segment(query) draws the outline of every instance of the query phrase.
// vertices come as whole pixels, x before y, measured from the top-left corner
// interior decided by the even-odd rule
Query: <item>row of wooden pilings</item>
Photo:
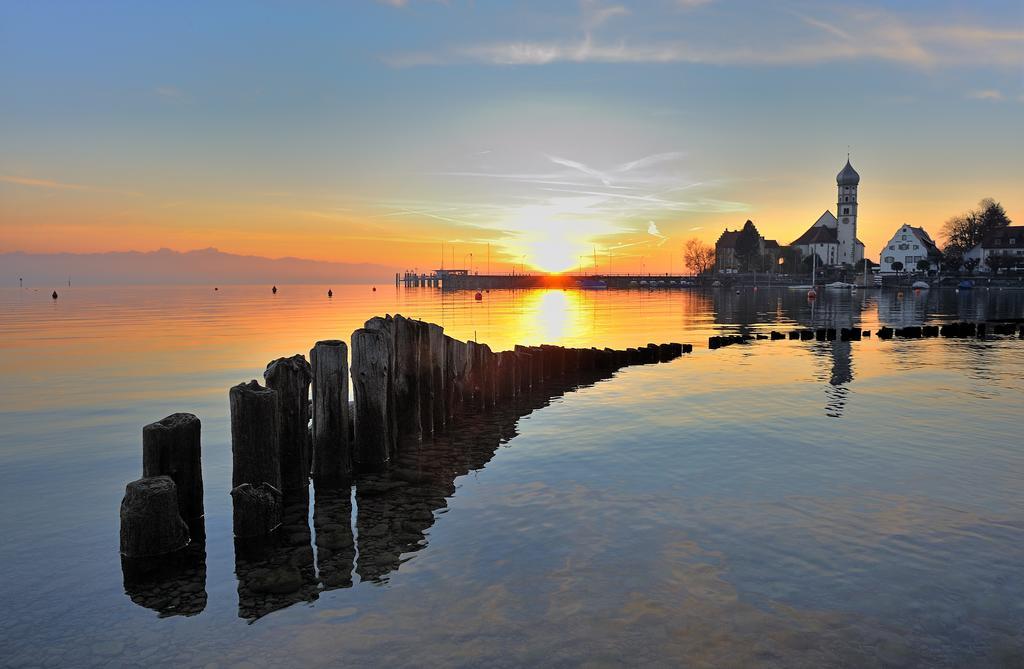
[[[494,352],[485,344],[451,338],[437,324],[391,315],[371,318],[351,336],[351,375],[348,346],[341,339],[316,342],[307,361],[302,354],[274,360],[265,368],[263,385],[254,380],[234,386],[229,392],[231,430],[233,527],[236,538],[268,536],[281,524],[283,495],[288,492],[308,489],[309,479],[329,485],[345,484],[362,475],[385,471],[406,439],[426,439],[451,427],[459,414],[484,412],[551,384],[573,385],[584,375],[608,373],[628,365],[669,361],[693,350],[690,344],[670,343],[624,349],[570,348],[550,345],[516,346],[513,350]],[[176,414],[143,429],[144,455],[143,478],[128,484],[121,510],[121,553],[127,557],[163,555],[178,550],[203,532],[202,482],[199,419],[190,414]],[[349,378],[354,402],[349,401]]]
[[[978,323],[968,322],[957,322],[940,325],[909,326],[896,328],[884,326],[874,332],[879,339],[944,337],[945,338],[985,338],[988,334],[1016,336],[1024,340],[1024,325],[1013,322]],[[809,341],[859,341],[872,336],[871,331],[857,328],[819,328],[815,329],[792,330],[787,333],[772,331],[768,334],[744,335],[718,335],[709,337],[708,345],[711,350],[735,344],[745,343],[754,340],[792,340]]]

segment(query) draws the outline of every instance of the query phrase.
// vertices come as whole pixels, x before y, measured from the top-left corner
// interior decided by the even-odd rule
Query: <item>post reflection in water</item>
[[[593,371],[545,381],[531,393],[484,414],[461,417],[453,429],[432,439],[405,439],[389,472],[357,478],[355,485],[356,535],[353,541],[351,486],[317,487],[314,492],[314,541],[307,521],[309,496],[299,493],[286,497],[284,525],[269,538],[258,541],[236,540],[236,574],[238,579],[239,617],[252,620],[295,603],[316,601],[318,592],[351,587],[353,567],[361,582],[384,583],[412,554],[427,546],[427,533],[456,490],[455,479],[487,465],[501,444],[514,437],[519,419],[565,393],[607,378],[612,372]],[[315,572],[312,544],[316,546]]]

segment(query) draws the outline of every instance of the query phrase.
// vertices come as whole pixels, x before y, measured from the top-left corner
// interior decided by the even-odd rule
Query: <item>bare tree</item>
[[[1011,225],[1011,221],[1008,217],[1002,205],[991,198],[985,198],[979,202],[978,208],[950,218],[943,226],[940,235],[945,241],[944,253],[953,257],[960,257],[981,242],[988,232]]]
[[[687,267],[696,275],[704,274],[711,270],[715,262],[715,248],[696,238],[690,238],[684,243],[683,254],[683,260]]]

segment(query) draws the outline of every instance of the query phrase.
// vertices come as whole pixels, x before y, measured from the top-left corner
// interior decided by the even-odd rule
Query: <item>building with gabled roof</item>
[[[884,273],[891,273],[899,271],[917,271],[917,266],[920,261],[925,260],[929,261],[929,270],[938,270],[941,262],[942,255],[933,239],[923,227],[917,227],[903,224],[880,252],[880,265],[879,272]],[[900,263],[902,269],[898,270],[893,268],[893,263]]]

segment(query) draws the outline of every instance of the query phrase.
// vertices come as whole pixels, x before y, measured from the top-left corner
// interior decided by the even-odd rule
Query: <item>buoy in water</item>
[[[376,292],[376,288],[375,286],[372,288],[372,292]]]
[[[272,293],[275,294],[278,292],[276,285],[272,287]]]
[[[329,298],[333,297],[333,292],[330,288],[327,293],[327,295]]]
[[[898,291],[896,296],[898,297],[896,298],[902,298],[904,295],[902,291]]]
[[[478,301],[482,300],[482,293],[478,291],[478,292],[475,293],[474,299]]]
[[[52,295],[52,299],[56,300],[57,298],[58,300],[58,295],[56,291],[53,291]]]
[[[214,290],[217,291],[220,289],[217,287],[215,287]]]
[[[807,293],[807,298],[811,300],[812,300],[816,299],[817,295],[816,291],[814,289],[810,289]]]

